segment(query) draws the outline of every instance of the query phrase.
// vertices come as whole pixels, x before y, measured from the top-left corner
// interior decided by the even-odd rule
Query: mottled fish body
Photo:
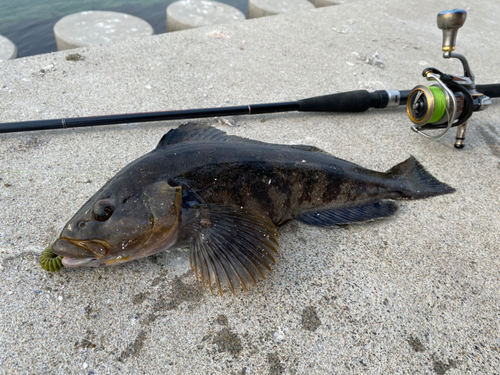
[[[393,200],[423,198],[454,192],[452,188],[434,178],[412,157],[386,172],[376,172],[334,157],[312,146],[270,144],[228,135],[212,127],[187,123],[167,133],[154,150],[126,166],[97,192],[70,220],[52,247],[52,252],[63,256],[62,264],[66,267],[109,265],[140,258],[181,245],[189,244],[191,265],[205,287],[212,289],[213,281],[221,292],[221,284],[227,284],[232,291],[239,284],[246,290],[246,285],[264,277],[265,273],[275,261],[278,245],[277,226],[295,218],[307,224],[326,227],[342,224],[365,221],[392,215],[398,209]]]

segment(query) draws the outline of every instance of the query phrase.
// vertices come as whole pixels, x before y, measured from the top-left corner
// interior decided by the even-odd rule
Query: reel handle
[[[442,52],[451,52],[455,50],[456,40],[457,35],[459,30],[464,24],[466,20],[467,16],[467,11],[460,9],[453,9],[440,12],[437,17],[437,27],[443,31],[443,35]]]

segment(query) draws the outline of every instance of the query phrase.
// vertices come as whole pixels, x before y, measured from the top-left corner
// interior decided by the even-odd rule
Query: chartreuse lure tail
[[[55,272],[59,271],[64,267],[62,263],[62,258],[64,258],[60,255],[55,254],[51,252],[51,247],[49,247],[44,250],[40,256],[40,264],[43,269],[50,272]]]

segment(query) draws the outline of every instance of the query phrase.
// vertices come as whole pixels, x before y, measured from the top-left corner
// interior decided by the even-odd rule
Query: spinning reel
[[[467,15],[465,10],[456,9],[440,12],[437,17],[437,27],[443,30],[443,40],[442,49],[444,59],[456,58],[460,60],[463,66],[464,76],[457,76],[443,73],[434,68],[427,68],[423,71],[423,75],[428,81],[433,82],[430,86],[418,85],[410,93],[407,100],[407,110],[409,118],[415,124],[411,128],[416,132],[430,139],[440,139],[453,127],[457,127],[456,139],[454,144],[455,148],[463,148],[467,123],[473,112],[484,110],[492,103],[489,97],[477,90],[484,87],[476,87],[474,75],[471,70],[465,56],[454,52],[458,30],[464,25]],[[445,129],[440,134],[430,135],[424,131],[431,129]]]

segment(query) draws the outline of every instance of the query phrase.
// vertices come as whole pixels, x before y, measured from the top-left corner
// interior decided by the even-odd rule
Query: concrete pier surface
[[[492,107],[471,117],[464,150],[454,149],[454,131],[435,143],[412,132],[405,108],[372,110],[359,114],[280,113],[205,120],[226,133],[274,143],[312,145],[368,168],[384,171],[413,154],[434,176],[456,188],[456,193],[425,200],[403,201],[395,218],[325,230],[292,221],[280,228],[280,254],[271,274],[246,293],[213,295],[201,288],[190,268],[187,251],[177,250],[114,267],[67,269],[49,274],[39,267],[38,254],[56,238],[68,219],[110,178],[130,162],[153,149],[163,134],[184,121],[147,123],[0,135],[0,309],[0,374],[358,374],[495,374],[500,366],[500,252],[500,102],[494,99]],[[420,74],[430,65],[448,73],[462,74],[461,63],[441,58],[441,31],[436,26],[437,12],[458,6],[455,1],[358,1],[338,6],[202,28],[2,62],[0,80],[0,122],[280,102],[357,89],[409,89],[426,82]],[[500,50],[500,2],[471,3],[465,25],[458,33],[456,52],[466,55],[479,84],[499,83],[500,61],[492,51]]]

